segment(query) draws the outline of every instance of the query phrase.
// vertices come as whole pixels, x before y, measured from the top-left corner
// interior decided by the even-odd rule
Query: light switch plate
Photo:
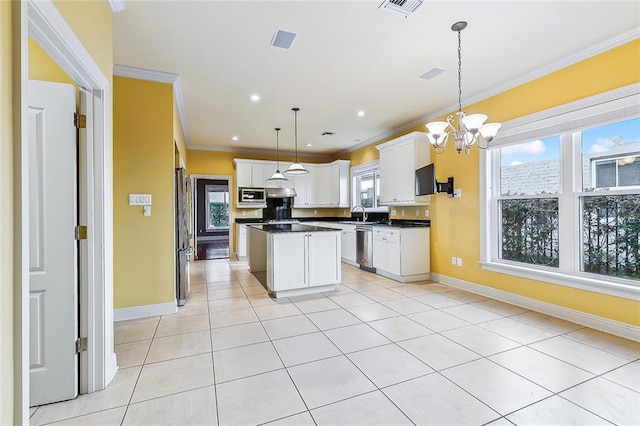
[[[129,205],[152,205],[152,195],[150,194],[129,194]]]

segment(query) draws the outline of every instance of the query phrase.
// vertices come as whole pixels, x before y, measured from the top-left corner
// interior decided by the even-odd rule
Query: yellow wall
[[[56,82],[72,84],[77,87],[77,85],[69,76],[40,46],[36,41],[29,37],[28,42],[29,55],[28,72],[30,79]]]
[[[171,302],[175,300],[174,285],[174,163],[173,120],[173,85],[120,77],[114,77],[114,306],[119,308]],[[132,193],[152,194],[152,213],[149,218],[142,215],[142,206],[128,206],[128,195]]]
[[[431,159],[436,164],[437,178],[441,180],[454,175],[456,188],[462,188],[462,198],[451,199],[442,194],[431,197],[430,214],[432,222],[431,235],[431,270],[436,273],[480,284],[603,317],[640,326],[640,304],[631,300],[620,298],[483,270],[478,263],[480,258],[479,187],[479,167],[478,150],[474,149],[471,155],[458,154],[450,146],[445,154],[437,155],[432,148]],[[481,112],[488,114],[492,121],[503,122],[640,81],[640,40],[632,42],[568,67],[463,109],[468,113]],[[374,146],[387,140],[385,139],[353,152],[347,159],[351,159],[353,166],[379,158]],[[452,256],[463,257],[463,267],[455,267],[449,262]],[[425,131],[424,125],[401,132]],[[415,210],[397,206],[398,214],[400,209]]]
[[[14,296],[13,287],[13,230],[14,226],[13,217],[13,203],[6,200],[13,200],[13,157],[12,104],[13,100],[12,83],[12,30],[11,13],[12,3],[2,1],[0,5],[0,199],[5,201],[0,204],[0,343],[0,410],[0,424],[5,425],[14,424],[14,374],[13,351],[14,321],[13,300]]]

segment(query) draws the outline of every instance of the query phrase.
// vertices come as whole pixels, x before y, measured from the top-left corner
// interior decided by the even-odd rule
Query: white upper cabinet
[[[430,148],[425,132],[414,132],[376,146],[379,151],[380,195],[380,204],[395,205],[430,204],[430,196],[415,196],[415,170],[430,163]]]
[[[234,159],[236,166],[236,185],[238,188],[243,187],[248,187],[265,188],[265,165],[250,160]]]
[[[349,192],[349,182],[350,162],[345,160],[339,160],[329,163],[303,164],[309,170],[309,174],[295,177],[288,176],[289,181],[279,182],[271,182],[266,180],[276,171],[276,162],[272,161],[234,159],[236,166],[236,173],[237,187],[295,187],[296,195],[293,207],[298,208],[327,208],[350,207]],[[281,172],[286,168],[288,164],[280,162]]]

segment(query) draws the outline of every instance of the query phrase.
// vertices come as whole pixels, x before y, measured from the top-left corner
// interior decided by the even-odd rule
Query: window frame
[[[368,175],[373,174],[373,179],[374,207],[370,207],[364,208],[366,212],[389,212],[389,206],[381,206],[377,204],[377,195],[379,191],[379,159],[371,162],[352,167],[351,168],[351,209],[359,205],[360,199],[360,178]]]
[[[231,218],[231,207],[230,200],[231,198],[229,188],[228,186],[212,184],[210,185],[205,185],[205,199],[207,208],[206,227],[205,225],[206,232],[211,232],[228,230],[230,228]],[[211,202],[210,198],[210,194],[218,192],[225,194],[224,198],[228,209],[229,209],[228,219],[230,224],[225,227],[217,227],[210,223],[209,212]],[[223,188],[226,190],[217,190]]]
[[[610,157],[604,158],[592,161],[591,168],[591,185],[594,189],[594,191],[600,191],[609,189],[618,191],[618,188],[633,189],[637,190],[640,189],[640,185],[625,185],[621,186],[619,183],[620,178],[619,175],[619,168],[620,166],[618,160],[630,157],[634,157],[636,161],[640,161],[640,155],[618,155]],[[613,161],[615,165],[615,169],[616,187],[596,187],[597,177],[597,164],[600,163],[608,162]]]
[[[480,265],[485,270],[636,300],[640,300],[640,284],[633,280],[590,273],[581,271],[581,238],[582,224],[580,204],[580,197],[602,196],[603,190],[582,191],[581,130],[624,120],[640,117],[640,83],[624,87],[507,122],[503,126],[504,133],[494,140],[490,149],[480,151],[479,161],[480,171]],[[500,148],[518,143],[557,135],[561,137],[561,186],[559,194],[545,194],[546,197],[559,197],[559,231],[560,259],[558,269],[499,259],[499,246],[501,235],[500,225],[497,220],[499,216],[499,198],[510,198],[499,195],[500,183]],[[617,195],[638,194],[637,187],[617,187],[609,190]],[[529,195],[523,198],[533,198],[539,196]]]

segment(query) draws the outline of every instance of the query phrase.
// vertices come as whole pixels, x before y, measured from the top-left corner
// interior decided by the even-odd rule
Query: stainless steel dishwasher
[[[360,267],[360,268],[371,272],[375,272],[375,269],[373,265],[373,230],[371,225],[356,225],[356,260]]]

